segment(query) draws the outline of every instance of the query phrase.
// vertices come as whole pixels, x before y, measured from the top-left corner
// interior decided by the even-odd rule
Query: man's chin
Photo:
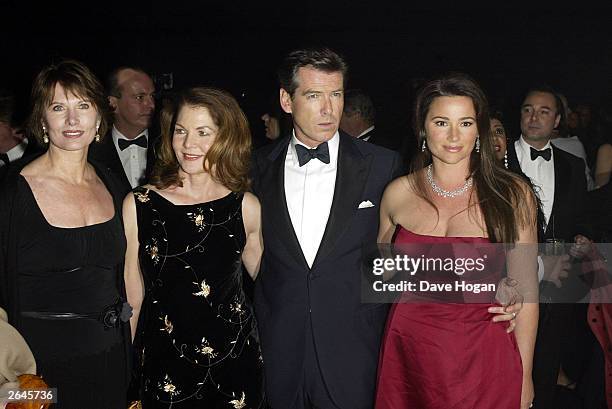
[[[541,134],[530,135],[526,135],[524,134],[525,139],[531,140],[534,141],[539,141],[546,140],[550,138],[550,136],[546,136]]]

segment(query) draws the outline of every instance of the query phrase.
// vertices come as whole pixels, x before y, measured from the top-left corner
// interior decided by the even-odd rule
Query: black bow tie
[[[300,144],[296,144],[295,147],[298,157],[299,166],[301,167],[307,163],[312,159],[318,159],[322,162],[326,164],[330,164],[330,157],[329,150],[327,142],[323,142],[313,149],[310,149]]]
[[[531,161],[536,160],[540,155],[545,161],[550,161],[551,157],[551,148],[549,148],[542,150],[537,150],[532,147],[530,147]]]
[[[131,140],[125,139],[118,139],[118,144],[119,148],[123,151],[124,150],[131,145],[135,144],[143,148],[147,148],[148,145],[146,136],[144,134],[136,138]]]
[[[5,164],[3,165],[8,165],[10,162],[9,158],[7,153],[0,153],[0,162],[2,162]]]

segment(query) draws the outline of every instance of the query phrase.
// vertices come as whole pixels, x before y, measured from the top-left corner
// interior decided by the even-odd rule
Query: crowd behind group
[[[28,120],[18,124],[13,97],[0,95],[0,405],[9,387],[19,387],[21,374],[36,374],[58,391],[57,408],[335,408],[426,409],[449,408],[604,408],[612,404],[612,312],[604,293],[610,283],[605,257],[592,242],[612,242],[612,110],[573,106],[559,93],[543,83],[529,87],[520,107],[520,134],[512,139],[503,113],[490,107],[482,88],[466,74],[453,73],[422,83],[412,111],[416,155],[409,160],[391,149],[402,136],[379,134],[373,101],[363,89],[345,89],[347,65],[341,56],[326,48],[293,50],[278,69],[279,95],[263,114],[266,143],[255,143],[247,119],[236,100],[225,90],[192,86],[160,102],[151,76],[138,67],[119,67],[110,74],[105,88],[86,65],[70,59],[42,68],[33,82]],[[518,294],[511,302],[422,303],[403,293],[393,304],[365,303],[361,300],[363,247],[377,243],[494,245],[515,244],[492,276],[497,281],[510,277]],[[567,244],[568,253],[548,253],[541,243]]]

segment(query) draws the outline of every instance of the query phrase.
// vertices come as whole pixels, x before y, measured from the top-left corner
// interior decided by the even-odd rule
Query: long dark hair
[[[480,152],[472,151],[470,158],[469,173],[468,177],[473,177],[474,190],[484,218],[489,239],[494,242],[515,243],[518,239],[518,231],[520,226],[536,225],[535,214],[529,210],[537,207],[535,196],[527,184],[513,173],[501,168],[496,163],[494,147],[490,131],[490,123],[487,98],[478,84],[468,75],[461,73],[452,73],[443,77],[427,82],[418,93],[415,105],[414,126],[419,146],[418,152],[412,162],[410,182],[415,192],[436,209],[425,181],[423,169],[433,162],[429,149],[420,149],[426,139],[425,122],[431,105],[436,98],[444,96],[465,96],[471,98],[476,112],[476,121],[480,144]],[[533,207],[518,205],[526,201],[531,202]],[[471,204],[474,196],[470,196]]]

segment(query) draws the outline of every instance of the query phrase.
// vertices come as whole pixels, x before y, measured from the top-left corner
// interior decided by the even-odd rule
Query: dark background
[[[278,94],[274,71],[284,54],[294,48],[311,45],[327,45],[344,55],[350,65],[349,86],[362,88],[371,94],[378,109],[378,128],[403,140],[410,139],[411,109],[416,87],[424,79],[452,70],[465,71],[477,79],[486,90],[491,102],[506,112],[507,126],[516,134],[518,108],[523,93],[530,84],[545,82],[557,88],[567,96],[571,105],[582,102],[599,103],[607,99],[612,90],[612,19],[609,8],[588,6],[565,9],[558,6],[548,8],[526,4],[521,7],[483,8],[457,6],[410,6],[373,0],[364,5],[355,2],[292,4],[273,6],[264,2],[184,2],[170,1],[145,5],[128,2],[98,4],[86,1],[77,4],[7,3],[0,6],[0,39],[4,53],[0,86],[15,91],[25,116],[31,80],[42,66],[65,57],[79,59],[88,65],[103,79],[114,66],[136,64],[156,75],[173,72],[175,90],[188,85],[212,85],[227,89],[237,98],[249,117],[254,135],[261,138],[264,126],[258,118],[265,112],[268,101]]]

